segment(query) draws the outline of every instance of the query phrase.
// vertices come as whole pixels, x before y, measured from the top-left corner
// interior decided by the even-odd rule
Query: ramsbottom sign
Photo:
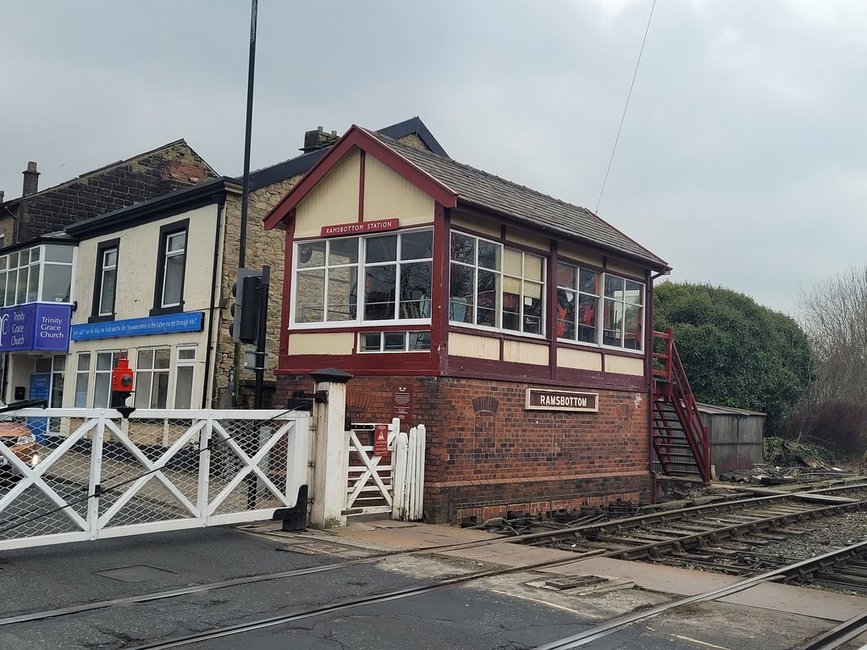
[[[582,412],[598,412],[598,394],[594,393],[528,388],[526,396],[526,410],[548,410]]]

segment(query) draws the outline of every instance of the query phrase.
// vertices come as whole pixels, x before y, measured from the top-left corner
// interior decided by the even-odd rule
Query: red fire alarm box
[[[373,455],[382,457],[388,455],[388,425],[384,424],[376,424],[374,430]]]

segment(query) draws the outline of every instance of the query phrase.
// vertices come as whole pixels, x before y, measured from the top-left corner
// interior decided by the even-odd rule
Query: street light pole
[[[246,114],[243,179],[241,207],[238,267],[243,269],[245,265],[246,239],[246,234],[248,214],[250,161],[254,80],[258,0],[252,0],[251,13],[250,42],[249,48]]]
[[[248,212],[251,138],[256,41],[258,0],[251,0],[251,12],[250,35],[248,63],[248,73],[244,151],[244,161],[242,185],[241,208],[239,231],[238,269],[245,268]],[[234,363],[231,374],[234,378],[234,384],[231,388],[233,406],[237,406],[239,399],[239,386],[241,347],[237,342],[234,347]]]

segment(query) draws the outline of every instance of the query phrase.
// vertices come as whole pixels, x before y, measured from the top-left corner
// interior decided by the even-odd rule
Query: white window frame
[[[153,409],[161,409],[168,408],[168,404],[172,403],[173,397],[170,393],[172,389],[172,346],[149,346],[136,349],[134,395],[136,408]],[[166,395],[164,404],[153,403],[154,391],[158,383],[154,381],[160,376],[165,376]],[[150,368],[141,368],[142,354],[152,352],[152,364]],[[156,367],[156,360],[159,352],[167,352],[167,365],[163,367]],[[149,375],[149,381],[146,395],[142,388],[142,378]]]
[[[76,354],[75,381],[73,399],[73,408],[87,408],[92,399],[90,392],[90,380],[91,352],[80,352]],[[79,403],[78,397],[83,391],[84,403]],[[82,370],[82,362],[84,362],[84,367]]]
[[[351,326],[386,325],[430,325],[430,294],[433,283],[433,250],[428,256],[401,260],[402,241],[405,236],[422,232],[430,232],[431,250],[433,246],[433,229],[428,227],[403,230],[369,234],[350,237],[309,239],[294,242],[292,281],[296,296],[290,304],[290,321],[292,329],[316,329]],[[394,295],[394,318],[365,320],[364,315],[364,281],[367,269],[387,267],[395,266]],[[428,263],[431,269],[431,279],[426,294],[418,298],[418,317],[402,317],[401,291],[402,269],[414,263]],[[328,320],[329,310],[336,306],[329,304],[330,272],[344,269],[355,270],[354,288],[355,302],[355,315],[342,320]],[[322,289],[322,320],[298,322],[299,273],[312,273],[322,271],[324,285]],[[367,262],[367,241],[371,239],[396,235],[396,259],[384,262]],[[358,241],[357,261],[345,264],[329,264],[331,245],[336,241],[344,242],[350,239]],[[301,247],[324,243],[324,263],[320,265],[299,267]],[[403,300],[404,305],[412,301]],[[352,286],[348,293],[354,293]],[[350,299],[349,310],[353,306]]]
[[[192,408],[195,391],[196,370],[197,358],[197,346],[193,345],[180,345],[175,348],[174,359],[173,377],[169,377],[173,391],[171,402],[175,408]],[[178,406],[178,397],[180,393],[179,386],[179,381],[181,374],[181,369],[191,369],[189,389],[189,406]],[[181,358],[183,352],[192,352],[192,357],[185,359]]]
[[[593,342],[578,340],[580,317],[576,314],[574,337],[556,336],[559,341],[635,354],[643,354],[646,322],[646,287],[645,283],[623,275],[594,269],[565,261],[558,261],[563,266],[570,267],[575,278],[579,278],[582,270],[597,275],[596,293],[591,293],[581,290],[580,279],[576,283],[576,287],[570,287],[557,283],[557,292],[564,291],[574,296],[576,310],[579,308],[581,296],[592,297],[595,301],[595,320],[596,336]],[[627,305],[639,308],[639,317],[640,335],[637,339],[639,348],[631,348],[624,345],[626,340],[625,319],[621,317],[620,337],[621,345],[606,344],[604,325],[606,304],[611,304],[613,308],[625,314]],[[638,286],[640,293],[639,302],[628,301],[624,298],[605,297],[605,287],[608,280],[621,281],[625,289],[627,282]],[[557,325],[555,322],[555,333]]]
[[[168,308],[177,307],[181,305],[183,301],[183,290],[185,278],[185,263],[180,267],[178,280],[179,292],[178,300],[174,302],[167,302],[166,295],[168,283],[170,261],[174,258],[180,257],[184,258],[184,263],[188,244],[188,230],[186,228],[173,232],[169,232],[165,234],[164,245],[164,253],[162,273],[162,280],[160,302],[160,308]],[[171,250],[171,243],[178,237],[183,237],[183,247],[177,250]]]
[[[449,238],[449,323],[453,325],[518,336],[545,339],[547,303],[547,268],[548,260],[545,255],[507,246],[501,243],[461,231],[453,230]],[[494,278],[494,325],[479,324],[479,272],[492,274]],[[518,313],[519,330],[503,326],[504,293],[515,293],[505,291],[506,280],[520,281]],[[525,312],[527,293],[526,288],[528,284],[540,285],[540,312],[538,316],[538,332],[525,331],[529,317]],[[455,267],[472,270],[472,301],[463,296],[452,296],[452,274]],[[474,240],[473,262],[452,259],[452,241],[457,236]],[[480,242],[495,247],[495,268],[480,264],[479,259]],[[507,252],[521,255],[521,276],[504,271],[504,262]],[[527,277],[527,255],[536,258],[541,262],[541,281]],[[454,318],[460,311],[471,319],[467,321]],[[466,303],[459,299],[466,298]]]
[[[117,292],[117,277],[119,250],[119,246],[113,246],[101,250],[102,256],[100,267],[99,298],[98,311],[97,316],[102,317],[114,315]],[[106,279],[109,273],[113,273],[114,279],[112,291],[110,299],[106,300]],[[114,255],[114,264],[106,263],[107,258],[112,254]]]

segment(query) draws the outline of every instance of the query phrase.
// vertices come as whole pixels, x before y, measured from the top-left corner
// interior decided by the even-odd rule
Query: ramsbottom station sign
[[[581,412],[598,412],[598,394],[594,393],[528,388],[526,395],[526,410],[547,410]]]
[[[329,225],[321,226],[321,237],[329,237],[356,234],[361,234],[394,230],[400,227],[399,219],[395,218],[381,220]]]

